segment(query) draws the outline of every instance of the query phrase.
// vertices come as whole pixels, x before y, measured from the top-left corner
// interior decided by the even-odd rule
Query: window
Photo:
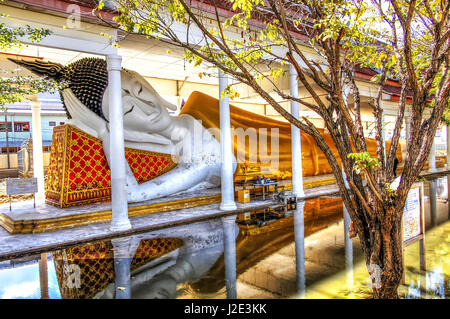
[[[30,127],[29,122],[15,122],[14,124],[14,128],[15,132],[30,132]]]
[[[8,127],[8,132],[12,132],[12,123],[10,122],[0,122],[0,132],[4,132],[6,131],[6,127]]]
[[[8,150],[9,148],[9,153],[17,153],[20,148],[21,147],[9,147]],[[7,148],[5,147],[1,147],[1,149],[0,147],[1,151],[0,153],[4,153],[4,154],[8,153]]]
[[[54,121],[49,121],[49,126],[51,127],[56,126],[56,122]]]

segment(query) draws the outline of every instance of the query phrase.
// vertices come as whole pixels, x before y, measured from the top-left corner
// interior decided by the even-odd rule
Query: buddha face
[[[121,75],[122,91],[123,113],[123,118],[124,128],[130,130],[148,133],[160,133],[170,126],[172,118],[169,114],[168,109],[176,111],[177,107],[163,99],[145,79],[137,73],[129,70],[122,70]],[[108,87],[105,92],[103,99],[102,111],[109,121]]]

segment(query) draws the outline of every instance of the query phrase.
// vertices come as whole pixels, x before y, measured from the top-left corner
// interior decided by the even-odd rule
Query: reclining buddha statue
[[[171,115],[168,111],[176,111],[177,107],[167,101],[137,72],[121,69],[124,138],[126,147],[145,151],[169,154],[175,163],[174,167],[160,175],[139,182],[128,164],[126,168],[128,202],[139,202],[184,192],[220,186],[220,137],[218,133],[219,123],[219,100],[199,92],[193,92],[177,115]],[[115,155],[111,152],[109,134],[109,110],[108,97],[109,91],[106,61],[99,58],[84,58],[65,66],[50,62],[40,61],[12,60],[39,75],[49,77],[67,85],[59,92],[69,119],[69,124],[101,140],[104,153],[108,162]],[[245,172],[265,172],[265,176],[275,176],[279,178],[289,178],[291,173],[291,131],[290,124],[265,117],[230,105],[231,113],[231,125],[233,129],[248,132],[250,128],[259,131],[257,157],[249,144],[233,138],[234,154],[243,154],[243,160],[233,158],[233,169],[239,168],[235,174],[235,181]],[[302,132],[301,137],[302,142],[303,176],[327,174],[332,172],[328,162],[311,137]],[[368,139],[369,152],[376,154],[376,142]],[[329,145],[333,145],[331,137],[324,134]],[[275,169],[269,159],[276,157]],[[333,153],[338,158],[337,150],[332,146]],[[397,155],[401,160],[401,151]],[[253,160],[246,159],[253,156]]]

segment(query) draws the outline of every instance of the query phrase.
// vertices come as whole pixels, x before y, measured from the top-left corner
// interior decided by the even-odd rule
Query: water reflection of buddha
[[[108,241],[93,243],[52,252],[61,293],[64,298],[114,298],[117,289],[115,271],[118,255],[126,255],[130,260],[127,266],[131,274],[130,293],[131,298],[177,298],[181,292],[183,297],[207,297],[218,296],[223,292],[226,278],[225,269],[227,265],[224,256],[224,228],[221,220],[211,220],[154,231],[129,237],[129,244],[123,246],[124,250]],[[242,225],[240,231],[237,225],[234,231],[236,238],[236,274],[239,276],[266,258],[283,248],[294,243],[294,216],[274,220],[266,227]],[[304,234],[307,236],[341,220],[342,216],[342,202],[336,197],[335,199],[321,199],[307,202],[305,206]],[[80,269],[80,288],[68,284],[74,276],[76,268]]]
[[[165,234],[176,237],[184,243],[176,252],[171,260],[168,255],[163,262],[157,263],[138,273],[131,276],[131,297],[135,299],[169,299],[176,298],[179,292],[177,286],[183,283],[192,283],[197,281],[204,277],[224,252],[223,239],[224,233],[221,220],[213,220],[177,227],[159,232],[155,232],[142,236],[164,236]],[[112,284],[101,293],[97,295],[97,298],[114,298],[114,285]],[[236,224],[235,235],[237,236],[239,230]],[[170,264],[166,268],[163,263]],[[158,268],[163,270],[158,272]],[[139,235],[134,240],[138,239]]]

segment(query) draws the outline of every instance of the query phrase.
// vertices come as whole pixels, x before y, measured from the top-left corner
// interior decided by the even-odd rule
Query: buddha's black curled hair
[[[72,63],[65,67],[60,64],[38,60],[32,61],[28,61],[21,59],[8,58],[12,61],[30,70],[35,74],[52,78],[58,82],[65,82],[67,87],[71,89],[76,97],[87,107],[101,117],[106,120],[102,110],[102,101],[104,93],[108,84],[108,77],[106,63],[105,59],[95,58],[84,58]],[[62,94],[61,99],[68,118],[72,118],[67,109]]]

